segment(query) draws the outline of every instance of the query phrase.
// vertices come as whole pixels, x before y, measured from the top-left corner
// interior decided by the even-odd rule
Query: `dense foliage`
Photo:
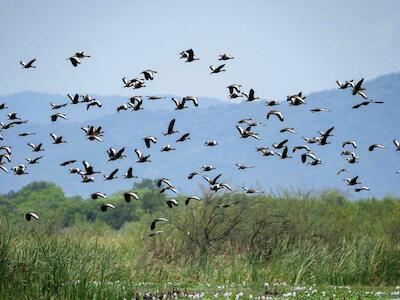
[[[395,285],[400,283],[400,199],[389,198],[349,201],[337,191],[328,191],[318,195],[303,193],[283,193],[276,195],[247,196],[243,194],[211,194],[205,191],[201,201],[191,201],[186,207],[183,196],[178,197],[179,206],[170,210],[166,205],[167,196],[160,194],[151,180],[145,180],[133,187],[142,199],[128,204],[124,202],[121,192],[102,200],[83,199],[79,197],[66,197],[60,188],[50,183],[38,182],[30,184],[19,191],[0,196],[0,285],[3,297],[19,298],[28,294],[34,299],[41,295],[74,298],[94,297],[107,298],[108,288],[94,289],[92,283],[124,282],[126,290],[117,295],[127,295],[135,290],[131,285],[142,281],[151,282],[251,282],[256,285],[268,280],[284,280],[294,284],[303,283],[336,284]],[[162,234],[141,241],[141,237],[150,231],[149,224],[156,217],[165,217],[171,222],[157,224],[157,230],[164,230]],[[23,215],[30,210],[39,213],[40,219],[26,222]],[[99,211],[99,205],[106,202],[115,204],[116,210]],[[226,203],[237,203],[225,209],[218,206]]]

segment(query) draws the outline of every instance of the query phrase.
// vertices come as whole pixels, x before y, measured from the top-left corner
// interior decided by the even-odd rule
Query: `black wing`
[[[173,132],[174,129],[175,119],[172,119],[169,124],[168,128],[168,132],[169,134]]]
[[[193,58],[194,57],[194,53],[193,49],[189,49],[185,52],[187,52],[189,58]]]
[[[150,148],[150,146],[151,144],[149,139],[145,138],[145,141],[144,139],[146,147],[149,148]]]
[[[185,140],[190,134],[191,133],[186,133],[182,135],[179,139],[180,140]]]
[[[288,139],[286,139],[284,140],[278,144],[278,147],[281,147],[288,142]]]
[[[249,97],[250,99],[254,97],[255,93],[254,89],[250,89],[249,93]]]
[[[288,147],[285,147],[282,154],[282,157],[287,157],[288,153]]]
[[[357,109],[361,107],[362,106],[367,105],[366,102],[362,102],[362,103],[357,104],[352,107],[353,109]]]
[[[120,157],[123,153],[125,150],[125,146],[124,148],[120,149],[115,156]]]
[[[130,167],[127,172],[127,174],[130,178],[133,174],[133,169],[134,168]]]
[[[222,173],[220,174],[213,179],[213,180],[209,183],[213,185],[216,184],[217,180],[222,176]]]
[[[109,176],[110,177],[114,177],[115,174],[116,176],[116,172],[117,173],[119,169],[118,168],[114,170]]]
[[[29,67],[33,65],[32,64],[36,61],[36,59],[32,59],[32,60],[28,62],[27,66]]]
[[[355,87],[355,90],[360,90],[364,80],[364,78],[363,78],[358,82],[357,83]]]

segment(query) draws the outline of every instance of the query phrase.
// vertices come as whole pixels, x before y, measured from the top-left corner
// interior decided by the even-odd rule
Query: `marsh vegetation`
[[[189,291],[198,297],[235,297],[243,291],[243,297],[256,296],[282,297],[297,290],[297,297],[317,289],[319,293],[333,291],[333,285],[343,292],[348,290],[342,286],[374,286],[387,292],[386,296],[396,292],[395,288],[400,282],[400,199],[391,198],[350,201],[338,192],[330,191],[319,194],[295,192],[276,195],[212,194],[204,193],[200,200],[184,204],[185,197],[177,198],[179,205],[169,210],[165,203],[167,197],[156,190],[153,181],[144,180],[133,188],[141,196],[139,201],[125,203],[121,192],[108,197],[107,202],[114,204],[117,208],[103,213],[98,207],[103,201],[83,199],[79,197],[66,197],[60,188],[50,183],[32,183],[19,191],[0,196],[0,282],[1,298],[18,299],[90,299],[131,299],[148,292],[164,291],[189,296]],[[144,234],[151,232],[150,223],[157,217],[165,217],[170,222],[157,224],[157,230],[163,230],[162,234],[141,240]],[[40,219],[26,222],[23,215],[27,210],[39,213]],[[362,297],[375,297],[376,290],[367,295],[363,290]],[[224,209],[219,205],[227,203],[236,203]],[[346,298],[356,297],[356,292]]]

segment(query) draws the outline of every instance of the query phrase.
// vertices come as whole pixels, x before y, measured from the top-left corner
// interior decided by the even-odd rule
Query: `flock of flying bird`
[[[322,161],[310,148],[310,144],[322,146],[330,144],[329,138],[333,135],[334,126],[324,131],[320,131],[318,136],[309,138],[303,137],[305,144],[296,146],[290,151],[287,145],[288,139],[272,144],[272,148],[266,147],[257,147],[256,151],[265,156],[277,156],[281,159],[290,159],[295,152],[302,152],[300,156],[302,163],[312,166],[322,165]],[[51,110],[56,112],[50,116],[51,121],[68,120],[66,115],[56,111],[69,105],[85,104],[87,110],[102,107],[101,102],[86,94],[82,95],[77,94],[73,95],[68,94],[71,103],[55,104],[50,102]],[[350,80],[344,82],[336,81],[340,90],[350,89],[352,94],[363,98],[362,102],[353,106],[353,109],[359,109],[370,104],[380,104],[384,102],[368,99],[362,79],[357,82]],[[222,173],[212,178],[204,175],[217,168],[210,165],[203,165],[199,171],[194,171],[187,176],[190,181],[194,176],[201,175],[208,184],[211,191],[232,190],[229,184],[221,181]],[[260,139],[259,134],[252,129],[263,124],[250,118],[239,120],[236,126],[240,138],[247,138]],[[151,81],[156,77],[157,71],[149,69],[140,73],[143,77],[130,79],[122,78],[123,88],[138,89],[145,87],[147,81]],[[96,170],[88,161],[82,161],[83,168],[71,167],[69,173],[81,176],[81,183],[88,183],[96,181],[94,175],[102,172]],[[241,91],[241,84],[232,84],[227,87],[230,99],[244,98],[248,102],[259,100],[253,88],[246,92]],[[343,150],[341,155],[346,157],[348,164],[354,164],[359,162],[359,158],[356,153],[357,145],[355,141],[344,141],[342,145]],[[116,107],[117,112],[130,110],[138,111],[143,109],[144,96],[134,96],[129,99],[129,102]],[[29,122],[20,118],[16,112],[7,113],[8,119],[7,123],[0,122],[0,140],[4,140],[1,131]],[[91,141],[102,142],[104,133],[102,127],[89,126],[81,128],[86,138]],[[193,96],[186,96],[180,99],[172,98],[176,110],[182,110],[188,108],[190,104],[196,108],[199,104],[198,98]],[[3,145],[0,149],[0,169],[8,173],[6,162],[11,163],[12,151],[11,147]],[[368,187],[361,184],[357,176],[343,179],[354,192],[369,191]],[[168,178],[160,178],[157,183],[161,193],[168,191],[178,194],[177,189]],[[287,102],[289,106],[298,106],[306,104],[306,97],[300,92],[296,94],[287,96]],[[126,158],[125,148],[117,149],[111,147],[107,152],[109,162]],[[83,60],[91,57],[82,51],[68,58],[73,67],[78,67]],[[180,52],[180,58],[188,63],[199,60],[192,49]],[[266,115],[267,119],[276,118],[283,123],[285,119],[283,113],[276,109],[270,109]],[[26,164],[18,164],[10,169],[17,176],[29,174]],[[137,148],[134,151],[137,157],[137,163],[151,163],[150,157]],[[157,222],[169,222],[164,218],[157,218],[150,225],[151,232],[143,237],[150,237],[163,232],[155,231]],[[153,147],[157,142],[157,136],[147,136],[143,138],[144,146],[148,149]],[[128,204],[133,200],[139,200],[139,195],[131,190],[123,194],[124,199]],[[175,127],[175,119],[172,119],[163,135],[173,135],[179,132]],[[50,132],[51,139],[53,144],[63,144],[67,142],[63,137]],[[210,65],[210,74],[225,72],[225,63],[217,66]],[[20,61],[22,68],[27,69],[35,68],[36,58],[26,62]],[[28,143],[33,152],[37,153],[45,151],[42,143],[38,144]],[[119,169],[116,169],[109,174],[103,174],[104,180],[109,181],[116,179]],[[113,204],[103,203],[98,207],[103,212],[116,208]],[[28,211],[25,215],[26,220],[39,219],[38,213]],[[187,132],[176,139],[176,143],[184,142],[190,139],[190,133]],[[107,194],[99,192],[91,194],[92,199],[107,199]],[[39,156],[32,159],[26,159],[28,165],[34,165],[39,163],[43,156]],[[136,179],[131,166],[123,177],[125,179]],[[218,56],[218,61],[227,61],[235,58],[225,53]],[[265,103],[267,107],[274,107],[280,105],[280,101],[272,99]],[[178,206],[178,201],[172,198],[166,201],[166,205],[170,208]],[[248,187],[241,187],[246,193],[251,194],[264,192]],[[202,201],[198,196],[188,196],[185,201],[186,206],[192,201]],[[168,144],[161,148],[162,153],[176,150],[173,145]],[[208,140],[203,144],[208,147],[214,147],[220,144],[215,140]],[[371,144],[368,151],[387,148],[379,144]],[[281,133],[296,133],[295,128],[286,127],[280,130]],[[330,110],[322,107],[310,109],[312,113],[326,112]],[[77,163],[77,159],[59,163],[64,167]],[[243,170],[255,167],[236,163],[238,170]],[[236,204],[237,202],[219,204],[219,208],[226,208]],[[145,96],[149,100],[160,100],[166,97],[158,96]],[[396,151],[400,151],[400,141],[394,139],[393,141]],[[27,137],[36,134],[31,132],[21,132],[19,137]],[[0,110],[8,109],[7,103],[0,103]],[[337,175],[348,172],[345,167],[338,171]]]

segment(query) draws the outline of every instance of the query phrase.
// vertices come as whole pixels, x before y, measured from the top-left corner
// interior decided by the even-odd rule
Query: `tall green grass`
[[[204,283],[228,283],[249,282],[254,288],[261,289],[264,281],[284,281],[295,284],[302,283],[330,284],[341,285],[347,284],[390,285],[398,284],[400,265],[400,246],[383,241],[377,241],[367,238],[351,241],[344,240],[332,250],[321,242],[311,242],[305,241],[291,244],[286,240],[281,241],[267,260],[233,252],[222,255],[198,257],[183,261],[178,260],[167,262],[147,251],[157,243],[150,242],[151,247],[141,245],[138,239],[124,234],[104,235],[94,238],[84,235],[78,236],[70,234],[16,234],[2,231],[1,236],[1,263],[0,284],[3,298],[17,299],[30,298],[68,298],[73,299],[133,297],[138,289],[137,284],[141,282],[177,282],[189,284]]]

